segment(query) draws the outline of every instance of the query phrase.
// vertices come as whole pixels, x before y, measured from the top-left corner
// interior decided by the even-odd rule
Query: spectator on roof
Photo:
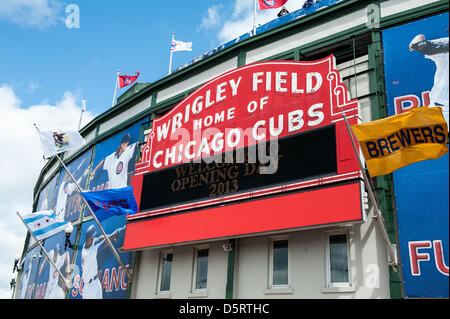
[[[276,15],[279,17],[283,16],[289,13],[289,12],[285,7],[284,5],[282,8],[282,10]]]
[[[302,8],[305,8],[310,6],[315,3],[314,0],[306,0],[303,5]]]

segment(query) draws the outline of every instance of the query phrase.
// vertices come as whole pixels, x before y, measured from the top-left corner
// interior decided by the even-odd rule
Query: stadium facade
[[[342,116],[343,111],[348,111],[350,121],[367,122],[429,104],[435,71],[433,62],[407,47],[416,34],[424,34],[427,39],[448,38],[448,1],[419,0],[360,1],[350,0],[335,1],[323,0],[308,8],[298,10],[257,28],[256,35],[247,34],[201,56],[154,83],[137,83],[119,97],[116,105],[95,118],[79,131],[87,142],[83,148],[65,153],[62,159],[82,187],[92,191],[132,184],[140,207],[139,214],[130,217],[115,216],[103,221],[102,226],[120,253],[121,260],[134,274],[131,282],[106,245],[101,244],[101,234],[77,192],[72,192],[70,177],[55,159],[48,161],[42,170],[34,190],[34,211],[53,209],[74,225],[74,231],[70,235],[71,247],[65,247],[65,233],[60,233],[44,241],[44,246],[62,270],[70,269],[72,288],[64,289],[39,247],[31,238],[26,238],[13,297],[18,299],[65,298],[73,299],[90,298],[236,298],[373,298],[448,297],[448,154],[438,160],[426,161],[372,179],[384,220],[377,219],[373,206],[365,204],[365,188]],[[281,90],[271,95],[281,113],[292,105],[293,93],[283,94],[283,84],[292,84],[296,68],[314,76],[320,73],[318,65],[325,63],[337,78],[320,78],[333,89],[332,98],[338,96],[336,87],[347,90],[332,110],[335,118],[321,118],[313,104],[303,106],[305,128],[280,138],[280,165],[277,174],[263,176],[254,173],[256,165],[246,161],[239,167],[229,164],[184,163],[175,165],[171,147],[158,147],[158,129],[176,113],[186,116],[192,99],[200,106],[213,103],[208,94],[214,94],[217,111],[222,97],[233,95],[215,123],[239,113],[237,102],[254,100],[261,108],[265,97],[244,86],[246,79],[257,73],[257,81],[269,91],[266,80],[273,76],[273,85]],[[279,113],[252,116],[253,123],[272,125],[271,130],[280,129]],[[392,268],[381,223],[385,226],[399,265]],[[285,128],[299,124],[285,111]],[[238,125],[246,122],[245,116],[232,120]],[[201,125],[211,125],[208,119],[206,112]],[[309,82],[311,91],[318,86],[317,82]],[[286,74],[291,80],[282,82]]]

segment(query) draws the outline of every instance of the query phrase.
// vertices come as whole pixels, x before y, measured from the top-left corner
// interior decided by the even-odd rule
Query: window
[[[171,252],[162,252],[161,257],[159,271],[158,293],[168,293],[170,290],[171,273],[172,267],[173,253]]]
[[[283,239],[281,240],[272,240],[271,251],[271,272],[270,270],[271,278],[270,283],[271,288],[284,288],[289,287],[289,276],[288,253],[288,239]]]
[[[194,260],[194,266],[193,287],[193,291],[196,292],[201,291],[205,291],[207,287],[208,262],[209,248],[203,249],[196,249],[196,254]]]
[[[338,286],[348,286],[350,285],[348,249],[348,235],[345,233],[341,233],[339,234],[328,234],[328,252],[327,256],[328,272],[327,279],[329,287]]]

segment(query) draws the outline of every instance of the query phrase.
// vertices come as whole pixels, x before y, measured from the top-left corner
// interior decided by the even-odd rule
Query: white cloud
[[[37,81],[28,81],[28,88],[26,90],[27,93],[31,94],[33,93],[38,89],[42,88],[41,84]]]
[[[216,5],[207,9],[207,15],[202,18],[202,22],[199,28],[199,29],[203,29],[207,30],[217,26],[219,25],[221,16],[219,12],[223,7],[223,5]]]
[[[254,12],[254,0],[235,0],[234,7],[232,14],[221,23],[222,27],[218,31],[217,36],[220,43],[225,43],[253,30]],[[281,8],[273,9],[259,10],[257,6],[256,15],[256,26],[265,24],[266,23],[277,18],[277,15]],[[301,1],[288,1],[285,6],[287,10],[291,12],[300,9],[303,2]]]
[[[58,21],[62,19],[59,15],[62,8],[62,3],[58,0],[0,0],[0,20],[6,20],[23,26],[27,26],[43,28],[53,25]]]
[[[2,121],[0,127],[0,147],[1,151],[0,164],[0,271],[0,298],[11,298],[11,292],[9,287],[12,271],[14,256],[22,252],[26,233],[25,227],[16,215],[16,209],[23,215],[32,211],[33,189],[44,163],[39,138],[32,123],[36,123],[41,130],[60,129],[77,129],[81,110],[81,101],[70,92],[64,93],[63,98],[54,105],[34,105],[27,108],[21,108],[21,102],[9,85],[0,85],[0,112]],[[95,116],[89,112],[85,112],[83,118],[82,125],[87,124]]]

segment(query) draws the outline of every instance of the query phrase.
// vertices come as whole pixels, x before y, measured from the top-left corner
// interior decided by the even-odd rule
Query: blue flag
[[[133,187],[126,187],[122,188],[90,192],[82,192],[80,193],[86,200],[99,221],[100,222],[112,216],[128,214],[132,215],[137,213],[138,207],[133,192]]]

